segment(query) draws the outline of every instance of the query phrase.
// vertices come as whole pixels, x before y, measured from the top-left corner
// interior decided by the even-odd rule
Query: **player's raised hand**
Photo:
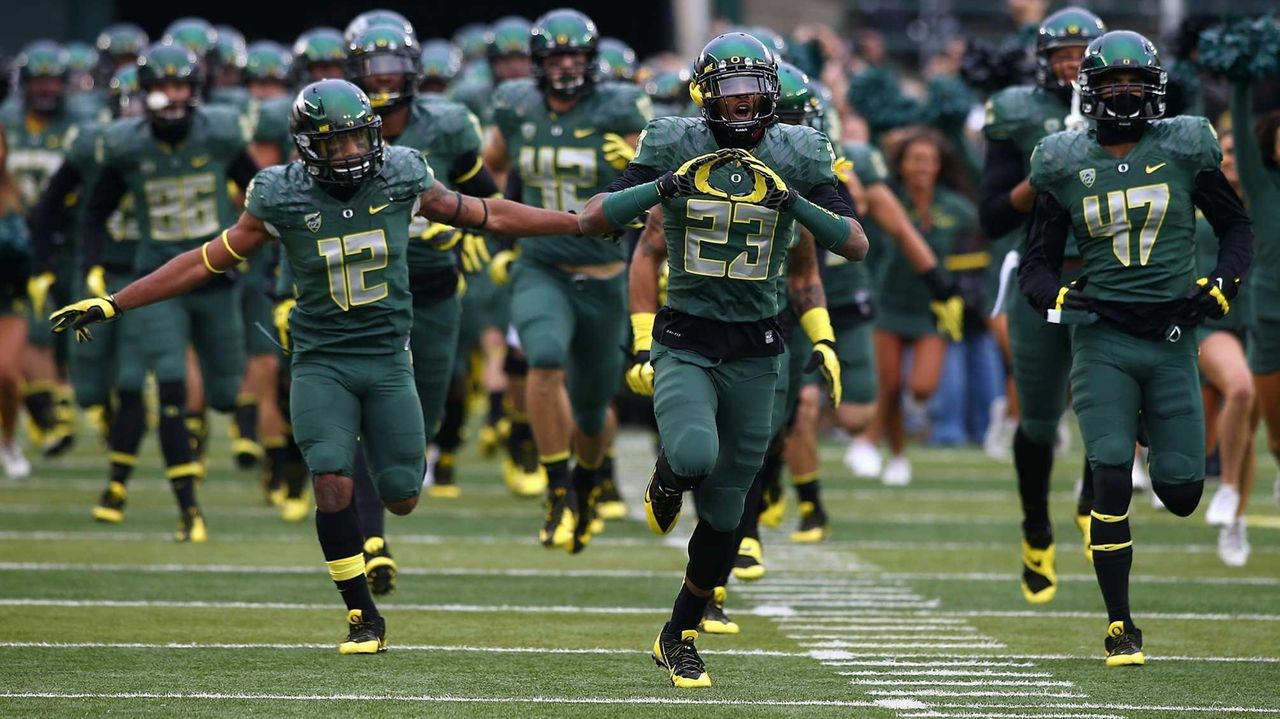
[[[762,161],[746,151],[742,151],[741,163],[752,172],[755,178],[755,188],[750,198],[738,198],[778,211],[785,211],[793,205],[798,195],[775,171]]]
[[[687,161],[676,170],[668,172],[657,180],[658,193],[665,199],[702,194],[724,197],[728,197],[727,193],[711,186],[709,181],[710,173],[718,167],[740,159],[742,150],[722,149],[717,151],[698,156]]]

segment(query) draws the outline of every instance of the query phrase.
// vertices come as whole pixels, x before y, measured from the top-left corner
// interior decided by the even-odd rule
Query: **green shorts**
[[[1280,318],[1266,318],[1258,317],[1249,332],[1249,349],[1248,356],[1250,368],[1254,374],[1263,375],[1280,372]]]
[[[869,404],[876,401],[878,389],[878,378],[876,369],[872,322],[868,321],[849,325],[835,327],[836,351],[841,365],[842,401],[857,404]],[[798,337],[794,337],[789,348],[793,354],[791,362],[792,372],[801,371],[810,358],[812,347],[804,333],[799,331]],[[803,375],[803,384],[823,384],[821,373],[816,370]]]
[[[622,348],[628,324],[625,274],[602,280],[570,275],[542,264],[523,259],[517,262],[512,282],[512,319],[529,366],[533,369],[565,369],[568,393],[577,425],[586,435],[595,436],[603,430],[607,408],[620,385],[625,359]]]
[[[1197,369],[1198,346],[1190,332],[1178,342],[1143,340],[1124,333],[1103,319],[1093,324],[1076,326],[1072,340],[1071,386],[1073,402],[1091,466],[1131,466],[1140,418],[1149,440],[1149,463],[1151,480],[1165,484],[1193,482],[1204,478],[1204,418]]]
[[[352,476],[358,436],[375,487],[384,502],[401,501],[419,494],[425,473],[425,437],[409,352],[367,355],[311,353],[293,355],[291,370],[290,411],[293,435],[312,474],[336,473],[348,477]]]
[[[1005,303],[1012,358],[1012,368],[1020,410],[1019,428],[1028,439],[1040,445],[1052,444],[1055,440],[1059,421],[1067,406],[1072,360],[1072,326],[1049,323],[1018,291]],[[1068,282],[1075,278],[1067,275]]]
[[[77,403],[84,407],[106,405],[112,390],[139,392],[144,388],[146,367],[143,350],[144,336],[137,311],[123,314],[117,321],[96,325],[93,330],[93,342],[72,343],[70,347],[70,376]],[[132,274],[106,274],[107,290],[114,292],[128,284],[132,278]]]
[[[187,346],[194,346],[199,360],[208,404],[216,410],[225,412],[234,410],[244,371],[245,359],[244,330],[240,308],[240,287],[223,282],[218,282],[182,296],[133,310],[145,340],[142,345],[147,367],[155,372],[157,382],[185,382]]]
[[[453,379],[461,310],[460,298],[455,294],[432,303],[414,305],[414,318],[410,338],[414,381],[428,441],[434,436],[442,420],[446,396]]]
[[[276,334],[273,315],[273,303],[261,283],[254,281],[245,283],[241,290],[240,307],[243,325],[245,353],[250,356],[273,355],[280,351],[278,342],[272,340]]]
[[[734,531],[741,519],[746,494],[759,470],[772,437],[771,421],[782,361],[779,356],[722,360],[710,359],[689,351],[670,349],[655,341],[650,352],[655,373],[654,411],[663,450],[673,471],[686,478],[701,478],[695,487],[698,516],[720,532]]]

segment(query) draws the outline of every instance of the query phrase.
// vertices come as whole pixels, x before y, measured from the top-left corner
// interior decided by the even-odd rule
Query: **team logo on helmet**
[[[1091,188],[1096,180],[1096,172],[1095,168],[1087,168],[1079,171],[1079,178],[1084,186],[1087,188]]]

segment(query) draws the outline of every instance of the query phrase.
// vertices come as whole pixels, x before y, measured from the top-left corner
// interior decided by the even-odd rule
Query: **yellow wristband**
[[[201,253],[203,262],[209,272],[216,274],[222,274],[226,272],[226,270],[218,270],[211,264],[207,255],[208,242],[201,245]]]
[[[800,318],[801,325],[811,342],[815,343],[825,340],[834,344],[835,336],[828,309],[824,307],[814,307],[803,314]]]
[[[651,350],[652,332],[656,313],[640,312],[630,314],[633,333],[633,348],[635,352],[645,352]]]
[[[224,230],[220,237],[222,242],[229,253],[237,260],[243,262],[248,258],[238,254],[231,246],[228,239],[228,230]]]

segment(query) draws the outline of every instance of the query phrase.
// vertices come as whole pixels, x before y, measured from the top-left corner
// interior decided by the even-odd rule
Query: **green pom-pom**
[[[876,133],[917,122],[921,112],[920,103],[902,93],[896,77],[892,73],[879,68],[869,68],[851,79],[848,96],[853,107],[866,120],[872,131]]]
[[[1209,71],[1221,74],[1234,81],[1253,81],[1280,73],[1280,29],[1273,15],[1269,14],[1260,18],[1231,20],[1207,29],[1201,34],[1198,46],[1200,65]]]
[[[928,98],[925,110],[928,123],[941,129],[945,129],[963,126],[976,99],[969,87],[958,77],[947,75],[940,75],[931,79],[928,84]]]

